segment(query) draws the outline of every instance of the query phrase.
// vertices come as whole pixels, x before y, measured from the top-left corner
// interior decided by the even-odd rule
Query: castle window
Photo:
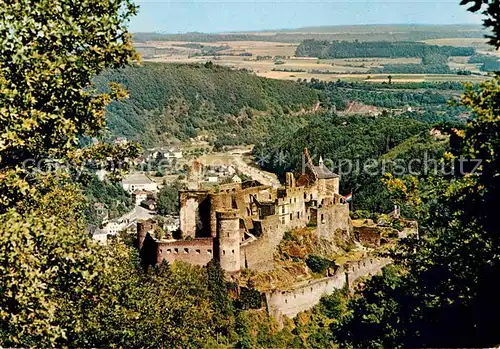
[[[212,250],[210,248],[209,250],[208,248],[207,253],[211,255],[212,254]]]
[[[223,255],[227,254],[226,253],[225,249],[224,251],[223,249]]]
[[[167,254],[170,254],[172,252],[171,249],[167,249]]]
[[[174,253],[178,253],[178,248],[174,248]]]
[[[289,201],[289,203],[292,203],[292,198],[290,198]]]
[[[313,195],[311,193],[310,195],[310,200],[314,199],[313,198]]]
[[[184,253],[187,253],[185,254],[189,253],[189,249],[188,248],[184,248]]]
[[[232,251],[232,254],[236,253],[235,252],[234,248]]]
[[[290,221],[293,220],[293,215],[291,212],[289,215],[290,217]]]
[[[285,299],[285,303],[288,303],[288,301],[289,300]]]
[[[197,249],[196,252],[196,254],[200,254],[201,250],[200,252],[200,249]]]
[[[321,214],[321,223],[325,223],[324,218],[324,214]]]
[[[301,218],[300,217],[300,212],[297,212],[297,219]]]
[[[307,197],[307,195],[304,191],[304,199],[308,198]]]
[[[297,199],[298,198],[294,198],[294,203],[296,203]]]

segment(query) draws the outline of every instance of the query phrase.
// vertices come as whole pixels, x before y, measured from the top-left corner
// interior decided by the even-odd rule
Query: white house
[[[137,190],[142,191],[149,191],[153,193],[158,193],[158,187],[156,182],[155,182],[144,173],[135,173],[127,175],[122,181],[122,185],[124,190],[130,193],[132,193]]]
[[[146,191],[137,190],[132,193],[132,198],[137,206],[141,205],[142,202],[148,199],[148,197],[152,195],[152,192]]]

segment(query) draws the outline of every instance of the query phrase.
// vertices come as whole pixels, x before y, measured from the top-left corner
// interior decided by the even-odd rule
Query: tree
[[[497,344],[500,340],[496,324],[496,319],[500,310],[500,301],[495,293],[497,276],[500,272],[500,249],[497,220],[495,216],[500,205],[500,180],[498,176],[500,140],[500,75],[476,86],[467,83],[465,93],[459,102],[473,113],[464,130],[455,130],[450,140],[451,150],[443,159],[449,166],[455,165],[452,174],[431,178],[416,188],[417,181],[410,181],[411,186],[389,177],[390,191],[401,199],[406,199],[427,211],[420,222],[423,238],[409,238],[391,253],[396,265],[385,270],[383,275],[372,278],[358,295],[349,302],[349,313],[339,326],[332,326],[332,330],[340,344],[358,347],[489,347]],[[478,11],[483,3],[487,4],[486,14],[498,17],[498,1],[477,3],[473,10]],[[497,26],[493,28],[498,37],[491,38],[492,42],[499,43]]]
[[[161,188],[158,194],[157,203],[157,212],[161,215],[176,215],[179,210],[179,191],[181,187],[180,183],[176,182],[171,185],[166,185]]]
[[[210,293],[211,304],[215,314],[214,319],[214,328],[216,333],[220,333],[226,336],[231,336],[234,329],[234,317],[233,319],[234,308],[228,293],[228,286],[225,280],[224,271],[221,267],[219,261],[216,259],[212,259],[206,266],[208,278],[208,282]]]
[[[490,28],[493,34],[485,36],[489,39],[489,43],[494,46],[495,46],[497,50],[500,46],[500,1],[496,0],[461,0],[460,5],[468,5],[472,3],[472,7],[469,7],[468,11],[473,12],[478,12],[482,10],[482,14],[484,15],[483,23],[486,28]]]
[[[122,98],[126,94],[114,84],[108,94],[97,94],[91,87],[92,78],[105,69],[120,67],[133,61],[136,57],[126,25],[130,17],[136,13],[136,7],[128,0],[105,1],[99,0],[72,1],[68,0],[24,0],[15,2],[0,2],[0,229],[0,288],[2,292],[0,303],[0,345],[5,346],[65,346],[72,335],[80,338],[92,326],[91,313],[98,306],[102,291],[113,269],[106,269],[112,261],[110,254],[90,240],[83,224],[84,199],[78,181],[86,180],[84,165],[91,156],[118,176],[128,165],[126,159],[137,154],[138,146],[131,144],[116,147],[103,143],[81,149],[78,140],[84,137],[99,136],[105,124],[104,107],[114,98]],[[63,168],[55,165],[72,164]]]

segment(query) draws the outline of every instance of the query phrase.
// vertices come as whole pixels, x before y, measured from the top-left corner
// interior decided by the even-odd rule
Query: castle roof
[[[320,161],[319,166],[314,166],[317,174],[318,179],[326,179],[339,178],[339,176],[338,175],[334,173],[324,165],[322,161]]]

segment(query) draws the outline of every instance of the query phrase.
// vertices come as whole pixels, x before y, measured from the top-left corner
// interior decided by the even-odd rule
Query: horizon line
[[[485,30],[484,25],[477,23],[449,23],[445,24],[417,23],[372,23],[368,24],[335,24],[329,25],[307,26],[288,28],[261,29],[251,30],[239,30],[231,31],[231,30],[212,32],[198,31],[176,32],[154,31],[131,31],[131,33],[150,33],[168,35],[175,35],[192,34],[196,33],[200,34],[217,35],[246,34],[272,32],[288,32],[296,30],[300,30],[316,28],[343,27],[359,27],[382,26],[412,26],[429,27],[436,26],[441,27],[462,26],[477,27]],[[330,34],[327,32],[317,34]]]

